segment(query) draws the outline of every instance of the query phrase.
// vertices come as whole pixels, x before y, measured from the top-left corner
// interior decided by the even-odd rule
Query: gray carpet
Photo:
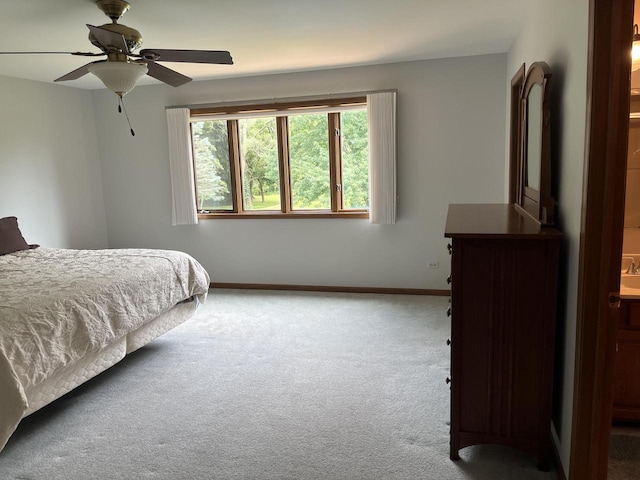
[[[448,460],[449,387],[444,382],[449,370],[449,322],[444,313],[449,302],[443,297],[215,290],[195,317],[132,355],[108,371],[24,420],[0,456],[0,479],[276,479],[280,480],[459,479],[555,479],[555,472],[539,473],[532,458],[510,448],[486,446],[463,449],[458,463]]]
[[[608,480],[638,480],[640,477],[640,436],[634,435],[615,434],[611,436],[608,473]]]

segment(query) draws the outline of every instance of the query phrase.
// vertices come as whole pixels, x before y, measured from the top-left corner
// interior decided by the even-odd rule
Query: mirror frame
[[[518,178],[516,197],[516,207],[541,225],[554,225],[555,202],[551,195],[550,121],[549,94],[549,82],[551,78],[551,72],[549,66],[544,62],[536,62],[529,67],[520,96],[520,120],[519,125],[520,143],[517,174]],[[526,177],[528,170],[529,134],[530,128],[528,114],[530,108],[540,108],[540,161],[539,186],[537,190],[526,185]],[[541,105],[529,105],[529,94],[535,85],[541,86]]]
[[[510,127],[509,164],[509,203],[516,203],[519,197],[520,160],[521,154],[520,150],[522,144],[521,133],[521,112],[522,106],[521,99],[526,73],[525,63],[523,63],[511,80],[510,109]]]

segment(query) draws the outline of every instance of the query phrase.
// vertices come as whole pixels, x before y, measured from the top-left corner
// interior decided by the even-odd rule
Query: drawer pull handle
[[[451,380],[448,376],[446,379],[446,384],[450,384],[451,382]]]
[[[449,339],[448,338],[446,342],[447,346],[450,346],[451,344],[451,340]]]
[[[452,246],[451,244],[447,244],[447,247],[449,255],[453,254],[452,253]]]
[[[448,307],[446,313],[448,318],[449,317],[450,317],[452,313],[451,307]]]
[[[447,284],[451,284],[452,280],[451,275],[450,274],[447,278]]]

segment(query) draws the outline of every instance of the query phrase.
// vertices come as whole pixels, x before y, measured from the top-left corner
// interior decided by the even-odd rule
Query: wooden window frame
[[[236,114],[240,116],[247,113],[264,113],[265,118],[277,112],[276,120],[281,206],[281,210],[244,210],[242,174],[238,120],[226,118],[229,147],[229,158],[233,208],[229,210],[208,210],[204,212],[198,212],[198,219],[299,218],[369,218],[369,209],[345,209],[343,199],[342,158],[342,144],[340,112],[324,112],[328,117],[329,172],[331,195],[331,209],[293,209],[289,151],[289,116],[298,114],[302,109],[335,107],[361,105],[366,107],[366,96],[280,103],[238,105],[191,109],[191,119],[196,120],[200,117],[211,119],[217,115],[226,117]],[[194,178],[197,193],[197,180],[195,176],[195,150],[193,155],[194,167]],[[284,110],[288,115],[281,115]]]

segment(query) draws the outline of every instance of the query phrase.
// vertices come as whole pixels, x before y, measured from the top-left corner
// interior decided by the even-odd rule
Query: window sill
[[[292,212],[288,213],[276,212],[243,212],[239,213],[233,212],[222,212],[198,213],[198,220],[204,220],[233,219],[313,219],[336,218],[363,219],[369,219],[369,211],[339,212],[317,211],[305,211],[303,212]]]

